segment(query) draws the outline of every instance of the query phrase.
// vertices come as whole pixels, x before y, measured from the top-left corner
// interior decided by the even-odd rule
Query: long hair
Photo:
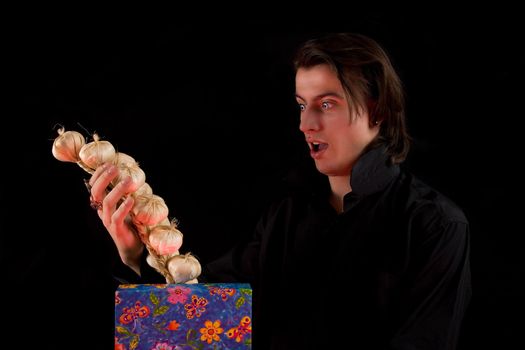
[[[325,63],[335,71],[346,93],[351,110],[355,113],[361,108],[369,112],[371,124],[381,123],[378,137],[368,147],[386,146],[387,152],[392,163],[400,163],[405,160],[409,150],[411,139],[406,128],[404,93],[401,81],[384,49],[374,40],[361,34],[345,33],[338,33],[307,41],[298,49],[293,63],[296,70],[302,67],[307,68]]]

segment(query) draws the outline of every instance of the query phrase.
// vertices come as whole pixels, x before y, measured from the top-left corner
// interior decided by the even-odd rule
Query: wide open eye
[[[304,104],[298,104],[300,112],[301,111],[305,111],[306,107]]]
[[[325,110],[329,109],[332,105],[331,103],[327,102],[322,102],[321,107],[324,111]]]

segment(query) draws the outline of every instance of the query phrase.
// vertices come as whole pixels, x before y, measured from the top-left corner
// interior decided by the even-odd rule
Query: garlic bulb
[[[153,191],[151,187],[148,183],[144,182],[142,186],[141,186],[133,193],[135,196],[144,195],[148,195],[153,194]]]
[[[121,152],[116,152],[115,156],[113,160],[113,164],[118,165],[122,164],[130,166],[133,165],[138,165],[134,158],[125,153]]]
[[[168,217],[166,217],[166,218],[160,221],[157,225],[173,226],[172,225],[172,223]],[[152,227],[150,227],[150,230],[154,228]]]
[[[185,283],[192,280],[196,279],[201,273],[201,266],[197,259],[189,253],[182,255],[177,255],[172,257],[168,260],[167,265],[169,271],[175,283]]]
[[[85,144],[85,139],[83,135],[78,132],[74,131],[66,131],[63,127],[57,130],[59,135],[54,141],[52,147],[52,153],[55,158],[61,161],[66,162],[76,162],[80,161],[79,154],[80,150]]]
[[[115,149],[111,143],[107,141],[100,140],[98,135],[95,133],[93,136],[94,141],[86,144],[80,149],[79,156],[83,163],[88,167],[94,170],[104,163],[113,161],[116,153]]]
[[[165,265],[167,260],[172,257],[181,254],[179,253],[181,252],[177,251],[172,254],[163,256],[160,256],[156,259],[152,254],[148,254],[146,257],[146,262],[152,267],[158,271],[162,273],[164,268],[165,269],[166,269]]]
[[[171,221],[166,217],[166,218],[162,220],[154,225],[143,225],[135,221],[133,223],[139,234],[144,243],[147,243],[149,239],[148,238],[149,234],[153,228],[154,228],[159,225],[163,225],[167,226],[172,225]]]
[[[130,177],[132,182],[129,186],[127,194],[135,192],[139,188],[145,183],[146,176],[144,172],[137,164],[119,163],[118,165],[119,171],[118,176],[110,183],[115,187],[123,178]]]
[[[148,239],[151,247],[160,255],[165,255],[172,254],[177,251],[182,246],[183,240],[183,236],[181,232],[173,226],[169,225],[157,225],[150,231]]]
[[[154,194],[149,195],[139,195],[134,197],[135,201],[134,205],[132,209],[133,218],[133,222],[138,226],[152,226],[156,225],[161,221],[168,217],[168,208],[165,203],[163,199],[159,196]]]

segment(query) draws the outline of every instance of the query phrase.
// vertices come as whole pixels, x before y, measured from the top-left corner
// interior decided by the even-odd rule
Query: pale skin
[[[322,64],[307,68],[299,68],[296,74],[296,98],[301,110],[300,129],[304,134],[317,168],[322,173],[328,176],[331,189],[331,195],[330,202],[337,212],[342,212],[344,196],[351,191],[350,178],[351,170],[368,144],[379,134],[380,125],[371,125],[367,108],[357,108],[357,114],[352,113],[349,103],[342,85],[335,72],[327,65]]]
[[[88,183],[92,186],[91,191],[93,199],[102,202],[103,206],[98,210],[98,214],[103,223],[113,240],[119,253],[121,260],[138,274],[140,275],[140,258],[145,248],[137,234],[129,223],[129,213],[133,206],[135,200],[130,196],[125,197],[128,190],[132,185],[130,177],[125,178],[107,193],[108,186],[111,182],[118,174],[118,168],[114,165],[110,164],[106,164],[97,169]],[[124,198],[123,203],[118,204]]]
[[[355,116],[351,111],[344,89],[335,72],[326,65],[318,65],[310,68],[299,68],[296,74],[296,98],[301,110],[300,129],[304,134],[318,171],[328,176],[331,189],[331,204],[337,212],[342,212],[344,195],[352,191],[350,184],[350,174],[352,168],[366,147],[379,133],[379,125],[371,125],[366,108],[358,108]],[[125,195],[131,186],[130,178],[126,178],[108,192],[108,186],[118,174],[118,169],[114,165],[106,164],[96,170],[89,182],[93,199],[102,202],[103,206],[98,211],[99,216],[114,242],[123,262],[140,275],[140,258],[145,248],[142,242],[129,223],[129,215],[134,203],[133,198]]]

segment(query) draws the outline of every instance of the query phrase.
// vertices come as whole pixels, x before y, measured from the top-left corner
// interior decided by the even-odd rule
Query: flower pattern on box
[[[160,284],[120,285],[115,294],[115,350],[153,350],[218,349],[251,349],[252,318],[252,291],[249,284],[233,283],[225,284]]]

